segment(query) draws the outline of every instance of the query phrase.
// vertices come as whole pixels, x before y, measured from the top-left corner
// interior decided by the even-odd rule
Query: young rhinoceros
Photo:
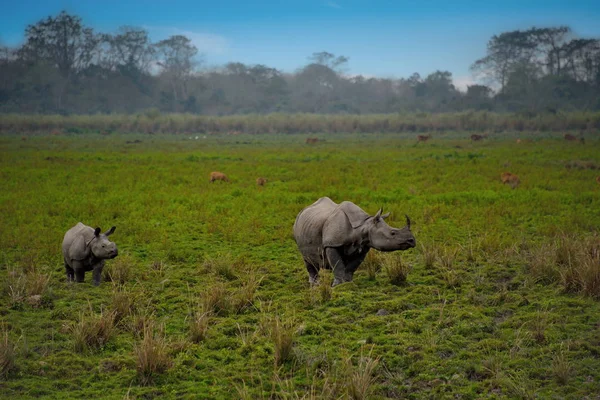
[[[309,274],[309,282],[314,285],[317,281],[319,270],[323,268],[333,270],[334,278],[333,286],[346,282],[352,281],[353,275],[371,248],[386,252],[398,250],[405,250],[416,246],[416,241],[410,230],[410,220],[407,215],[407,226],[401,229],[391,227],[383,220],[388,217],[389,213],[382,215],[381,208],[375,216],[370,216],[358,206],[351,202],[345,201],[338,205],[326,196],[300,211],[293,226],[295,239]]]
[[[100,228],[94,229],[79,222],[79,223],[66,232],[62,245],[62,250],[67,277],[68,281],[72,281],[74,277],[77,282],[84,282],[85,272],[93,270],[93,282],[96,286],[100,284],[102,270],[104,265],[104,260],[114,258],[119,254],[115,243],[110,241],[108,238],[117,228],[113,226],[109,231],[102,233]]]

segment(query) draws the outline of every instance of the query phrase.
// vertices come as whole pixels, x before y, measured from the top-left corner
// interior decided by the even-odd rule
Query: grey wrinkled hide
[[[67,277],[68,281],[73,281],[74,277],[77,282],[84,282],[85,275],[85,271],[93,271],[93,282],[96,286],[100,284],[102,270],[104,265],[104,260],[115,258],[118,254],[117,246],[107,238],[114,232],[115,226],[105,233],[101,233],[99,228],[94,229],[79,222],[79,223],[66,232],[62,245],[62,250]]]
[[[384,220],[390,213],[382,215],[380,209],[375,216],[371,216],[353,203],[347,201],[337,204],[327,197],[323,197],[301,211],[296,218],[293,229],[295,239],[309,274],[309,282],[313,284],[317,283],[319,270],[323,268],[333,270],[334,278],[333,286],[342,283],[352,281],[354,273],[365,258],[371,247],[381,251],[405,250],[416,246],[415,239],[410,230],[410,221],[407,216],[408,225],[401,229],[390,227]]]

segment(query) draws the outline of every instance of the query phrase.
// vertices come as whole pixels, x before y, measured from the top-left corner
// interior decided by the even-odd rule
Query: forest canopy
[[[262,64],[250,65],[234,62],[214,68],[205,68],[197,49],[187,36],[178,35],[153,43],[145,29],[125,25],[112,33],[96,32],[85,24],[80,17],[63,11],[26,27],[24,44],[16,48],[0,46],[0,113],[58,114],[135,113],[151,109],[168,112],[214,115],[286,113],[357,114],[412,112],[449,112],[469,110],[530,113],[581,110],[600,110],[600,39],[576,37],[568,26],[537,28],[500,33],[489,39],[486,53],[472,63],[472,72],[483,84],[474,84],[461,91],[454,86],[451,72],[439,70],[426,76],[415,73],[411,77],[393,79],[346,75],[344,71],[350,60],[344,56],[322,51],[308,55],[306,64],[289,74]]]

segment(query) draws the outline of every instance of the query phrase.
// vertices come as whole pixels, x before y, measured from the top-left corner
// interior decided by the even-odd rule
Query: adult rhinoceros
[[[319,270],[323,268],[333,270],[334,278],[333,286],[345,282],[352,281],[353,275],[371,248],[386,252],[400,250],[405,250],[416,246],[416,241],[410,230],[410,220],[407,215],[407,226],[401,229],[390,227],[384,220],[389,214],[382,214],[381,208],[374,217],[369,215],[354,203],[346,201],[337,204],[327,197],[322,197],[311,205],[305,208],[298,214],[293,228],[295,240],[302,255],[309,274],[309,282],[314,285],[317,281]]]

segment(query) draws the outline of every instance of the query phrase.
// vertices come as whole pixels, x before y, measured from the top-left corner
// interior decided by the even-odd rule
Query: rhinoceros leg
[[[318,284],[318,277],[319,269],[316,267],[310,262],[306,260],[304,260],[305,265],[309,274],[309,282],[311,286],[314,285]]]
[[[102,261],[100,262],[94,266],[93,271],[93,283],[96,287],[100,284],[102,271],[103,270],[104,262]]]
[[[78,283],[84,282],[85,276],[85,269],[82,262],[74,260],[72,262],[72,267],[74,271],[75,279]]]
[[[332,286],[335,286],[342,283],[346,282],[346,265],[339,251],[335,248],[326,248],[325,252],[329,265],[333,271],[334,279]]]
[[[364,260],[366,256],[368,251],[365,251],[355,256],[351,256],[350,258],[346,260],[345,279],[346,282],[349,282],[353,280],[353,275],[360,265]]]
[[[65,259],[64,264],[66,272],[67,280],[68,282],[72,282],[74,279],[74,270],[68,264],[66,260]]]

